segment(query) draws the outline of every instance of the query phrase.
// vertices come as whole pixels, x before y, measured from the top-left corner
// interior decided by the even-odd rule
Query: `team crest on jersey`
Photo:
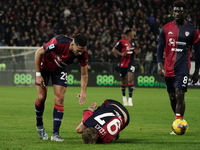
[[[74,63],[77,62],[78,59],[76,57],[74,60]]]
[[[188,36],[189,36],[190,32],[186,31],[185,30],[185,35]]]

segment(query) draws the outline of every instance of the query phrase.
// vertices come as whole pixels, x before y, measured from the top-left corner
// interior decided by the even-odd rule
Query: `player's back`
[[[118,134],[124,127],[125,125],[125,121],[122,115],[120,115],[120,113],[118,109],[114,109],[112,108],[116,106],[111,106],[101,107],[100,107],[96,110],[94,112],[84,123],[85,126],[88,127],[93,127],[97,129],[99,134],[98,143],[110,143]]]

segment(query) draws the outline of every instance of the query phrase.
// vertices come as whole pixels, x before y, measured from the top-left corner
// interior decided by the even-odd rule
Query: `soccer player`
[[[49,139],[43,125],[43,114],[45,106],[45,102],[47,95],[48,84],[50,77],[53,85],[54,95],[54,102],[55,100],[53,115],[53,133],[51,137],[51,141],[64,141],[59,134],[59,130],[62,120],[64,112],[64,95],[67,88],[67,66],[73,63],[78,60],[79,60],[81,67],[81,92],[77,96],[77,98],[80,97],[79,102],[80,105],[84,103],[86,99],[86,89],[88,81],[88,55],[86,51],[87,45],[87,40],[85,36],[78,34],[73,39],[63,35],[58,35],[54,37],[47,43],[36,51],[35,56],[36,79],[37,89],[37,98],[35,103],[36,119],[36,123],[37,129],[40,139],[45,140]]]
[[[112,51],[116,54],[121,56],[120,65],[121,86],[121,88],[123,101],[123,105],[126,106],[133,106],[132,99],[132,95],[134,87],[133,84],[133,78],[135,70],[134,63],[134,46],[135,46],[133,41],[134,35],[133,31],[131,29],[127,29],[125,32],[126,37],[118,41]],[[127,78],[127,72],[128,74],[128,84],[129,94],[128,103],[127,101],[126,92],[125,94]]]
[[[82,133],[82,139],[85,144],[104,143],[109,143],[113,140],[119,138],[119,132],[123,130],[129,123],[129,114],[126,108],[120,103],[114,100],[109,99],[105,100],[103,104],[96,109],[98,103],[94,102],[88,107],[88,109],[83,111],[83,116],[82,120],[78,125],[76,129],[77,134],[78,133]]]
[[[193,44],[195,55],[195,70],[192,76],[192,84],[196,83],[198,80],[199,67],[200,49],[200,41],[199,43],[200,37],[199,30],[195,28],[192,24],[185,20],[186,12],[186,7],[187,7],[186,3],[181,0],[174,2],[173,11],[175,20],[168,23],[162,28],[160,32],[157,53],[158,71],[160,75],[165,76],[165,80],[169,97],[171,103],[171,107],[175,115],[175,119],[179,119],[183,118],[185,110],[185,100],[184,96],[187,89],[190,67],[190,58],[191,48]],[[162,59],[165,50],[165,62],[163,67]]]

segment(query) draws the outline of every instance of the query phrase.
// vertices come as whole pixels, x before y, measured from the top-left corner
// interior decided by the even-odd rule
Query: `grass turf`
[[[108,87],[87,87],[87,99],[84,105],[79,105],[76,95],[80,92],[80,87],[68,87],[65,96],[65,110],[60,132],[61,137],[65,139],[65,142],[53,142],[49,140],[45,141],[40,140],[37,134],[35,123],[36,124],[34,105],[36,97],[36,87],[14,87],[0,86],[0,150],[55,150],[59,149],[78,150],[86,150],[91,149],[100,150],[104,149],[109,150],[127,150],[131,149],[140,150],[172,150],[176,149],[177,150],[184,149],[189,150],[200,149],[200,127],[199,129],[200,122],[199,117],[200,111],[199,107],[200,103],[199,98],[199,89],[189,89],[185,96],[186,102],[186,109],[184,118],[189,123],[189,131],[184,135],[179,136],[177,135],[170,135],[171,129],[171,125],[174,120],[174,116],[172,112],[166,90],[161,88],[136,88],[133,93],[133,107],[126,107],[130,114],[130,123],[120,134],[120,139],[109,144],[103,144],[87,145],[82,143],[81,138],[81,134],[76,133],[75,129],[77,125],[81,120],[82,116],[82,111],[88,107],[90,103],[95,101],[99,105],[106,99],[115,99],[122,103],[122,98],[120,88]],[[52,131],[53,121],[52,117],[54,101],[53,98],[53,88],[49,86],[47,100],[45,104],[44,121],[44,125],[50,139]],[[128,88],[126,91],[128,96]]]

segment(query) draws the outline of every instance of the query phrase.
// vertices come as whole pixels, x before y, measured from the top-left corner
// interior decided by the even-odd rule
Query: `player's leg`
[[[54,74],[51,77],[53,85],[54,93],[54,99],[55,105],[54,103],[53,118],[53,132],[51,138],[52,141],[63,141],[65,140],[61,138],[59,134],[59,131],[61,124],[64,112],[64,95],[66,91],[67,87],[67,73],[66,69],[59,69],[61,70],[56,70]]]
[[[129,106],[133,106],[132,99],[132,95],[134,87],[133,80],[133,76],[135,75],[131,72],[128,72],[128,83],[129,95],[128,104]]]
[[[121,88],[123,101],[123,105],[126,106],[128,105],[127,100],[126,93],[126,89],[127,75],[126,77],[127,71],[126,70],[128,69],[125,68],[120,68],[120,72],[121,82]]]
[[[126,77],[121,77],[121,87],[123,102],[124,106],[127,106],[128,105],[127,101],[126,92],[126,83],[127,77],[125,76]]]
[[[169,96],[171,107],[174,113],[175,116],[176,110],[175,112],[176,108],[176,100],[175,91],[174,84],[175,78],[173,77],[165,77],[165,81],[167,90]]]
[[[45,89],[44,89],[37,85],[37,98],[35,102],[35,106],[36,118],[36,125],[38,133],[40,139],[45,140],[49,139],[48,138],[48,136],[45,131],[43,124],[43,115],[45,107],[45,102],[47,94],[47,90],[49,78],[49,74],[43,70],[41,70],[41,73],[44,80],[46,86]]]
[[[64,96],[66,89],[67,88],[59,85],[53,85],[54,93],[54,101],[55,101],[53,113],[53,133],[51,139],[51,140],[56,141],[64,141],[64,140],[60,138],[59,133],[59,131],[61,124],[64,112]]]
[[[174,114],[176,114],[176,102],[177,104],[176,99],[175,92],[170,92],[168,93],[171,105],[172,111],[173,109]]]
[[[173,110],[175,116],[176,104],[176,98],[175,94],[174,81],[174,77],[165,77],[165,81],[167,90],[169,97],[171,105],[172,110]],[[172,131],[169,133],[172,135],[177,135]]]
[[[176,76],[175,79],[174,85],[175,89],[176,103],[177,101],[176,106],[176,119],[183,119],[184,114],[185,110],[185,98],[184,100],[185,93],[187,90],[188,77],[186,74],[185,76],[181,75],[180,76]]]
[[[177,100],[176,109],[176,119],[183,119],[184,114],[185,110],[185,102],[184,98],[185,92],[184,90],[176,88],[176,102]]]
[[[45,106],[45,102],[47,93],[47,86],[44,88],[46,89],[44,89],[39,86],[37,86],[37,98],[35,104],[36,120],[36,125],[38,133],[40,139],[45,140],[49,139],[48,138],[48,136],[45,131],[43,124],[43,114]]]

